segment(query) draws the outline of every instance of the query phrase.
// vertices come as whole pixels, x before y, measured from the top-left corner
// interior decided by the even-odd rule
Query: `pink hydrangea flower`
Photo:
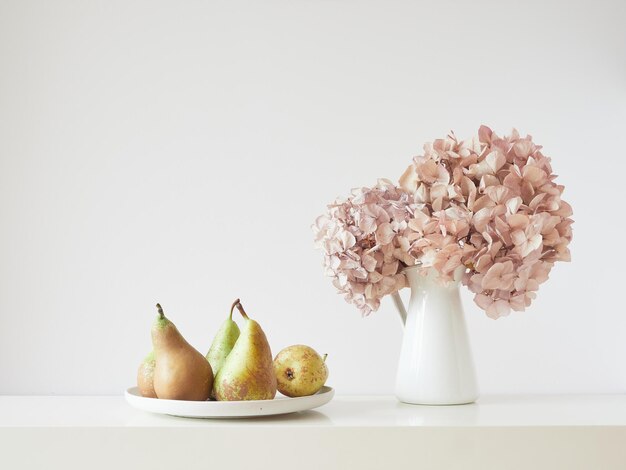
[[[324,252],[325,273],[333,279],[333,284],[349,303],[353,303],[365,315],[378,308],[382,297],[406,286],[406,278],[400,271],[405,265],[402,260],[411,261],[403,256],[398,235],[404,232],[411,217],[410,205],[411,195],[386,180],[380,180],[375,187],[354,189],[349,199],[336,201],[328,206],[328,213],[317,218],[313,227],[316,245]]]
[[[435,268],[442,283],[451,280],[458,267],[465,267],[463,282],[475,295],[474,302],[492,318],[508,315],[511,310],[522,311],[531,304],[541,283],[546,281],[555,262],[570,260],[569,244],[572,238],[571,206],[561,198],[564,187],[557,184],[549,160],[530,136],[522,137],[514,129],[510,136],[500,137],[483,125],[474,138],[460,142],[453,134],[424,145],[424,155],[416,157],[400,178],[398,187],[383,179],[376,187],[356,190],[348,200],[330,205],[328,214],[317,219],[315,226],[317,244],[325,251],[325,265],[337,288],[365,314],[377,309],[382,297],[407,285],[401,268],[419,264],[424,271]]]

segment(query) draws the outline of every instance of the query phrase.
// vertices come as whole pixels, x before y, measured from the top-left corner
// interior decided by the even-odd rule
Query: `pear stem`
[[[240,299],[236,299],[233,303],[231,307],[230,312],[229,318],[232,320],[232,318],[233,312],[236,306],[236,305],[240,303]]]
[[[158,312],[159,318],[162,319],[165,317],[163,310],[160,304],[158,302],[156,305]]]
[[[324,354],[323,357],[323,362],[325,362],[328,355],[329,354]]]
[[[240,313],[244,318],[249,319],[249,318],[243,307],[243,305],[238,301],[235,306],[236,306]]]

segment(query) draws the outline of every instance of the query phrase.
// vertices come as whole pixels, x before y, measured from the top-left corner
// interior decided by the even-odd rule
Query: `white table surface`
[[[407,405],[385,396],[337,396],[328,404],[318,409],[289,415],[248,419],[216,420],[189,419],[151,414],[131,408],[122,397],[50,397],[0,396],[0,468],[169,468],[210,468],[214,465],[228,465],[232,468],[360,468],[405,468],[556,469],[626,469],[626,395],[546,395],[540,396],[487,396],[470,405],[438,407]]]

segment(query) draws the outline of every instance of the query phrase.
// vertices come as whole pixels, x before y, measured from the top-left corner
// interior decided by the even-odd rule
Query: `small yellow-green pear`
[[[284,395],[291,397],[298,397],[312,395],[318,392],[324,386],[329,374],[328,369],[325,362],[327,355],[321,356],[311,347],[304,345],[294,345],[285,348],[279,352],[273,362],[275,372],[277,379],[277,388]]]

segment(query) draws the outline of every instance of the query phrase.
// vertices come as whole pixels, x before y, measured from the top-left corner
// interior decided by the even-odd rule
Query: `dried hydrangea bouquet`
[[[415,157],[396,185],[381,179],[375,187],[355,189],[349,197],[330,204],[327,213],[316,220],[314,226],[316,245],[323,250],[325,270],[338,290],[365,315],[379,309],[381,297],[392,294],[406,322],[396,392],[401,401],[416,403],[448,404],[474,401],[477,395],[472,362],[458,290],[460,282],[474,292],[474,302],[493,319],[527,308],[536,296],[540,284],[546,281],[555,261],[570,261],[569,244],[572,238],[572,208],[561,197],[564,187],[556,183],[550,162],[530,136],[522,137],[514,130],[510,136],[500,137],[483,125],[475,137],[460,142],[453,134],[424,145],[424,155]],[[402,287],[411,287],[411,300],[407,314],[397,293]]]

